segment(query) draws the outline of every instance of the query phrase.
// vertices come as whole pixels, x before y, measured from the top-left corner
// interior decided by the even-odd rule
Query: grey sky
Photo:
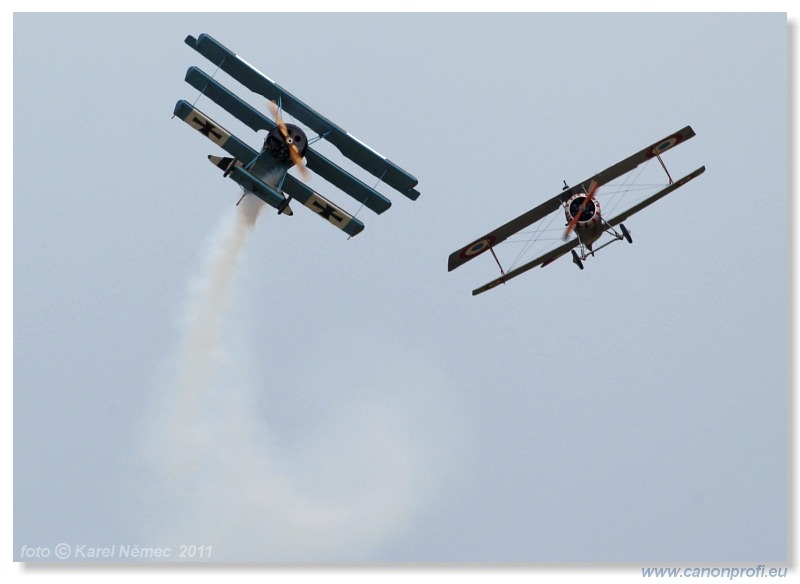
[[[776,563],[788,560],[787,389],[788,380],[787,25],[783,14],[428,14],[122,14],[16,14],[14,26],[14,559],[22,546],[211,543],[216,561],[433,562],[715,562]],[[235,274],[231,305],[222,322],[223,380],[205,404],[209,433],[182,452],[163,435],[183,396],[172,386],[185,335],[184,321],[213,238],[238,199],[237,188],[204,159],[219,150],[170,114],[176,100],[197,98],[182,76],[191,64],[214,71],[182,38],[207,32],[301,99],[419,178],[420,199],[414,203],[387,189],[394,207],[379,217],[363,209],[364,232],[351,241],[301,208],[289,219],[262,210]],[[706,164],[706,174],[627,222],[635,243],[611,245],[579,271],[566,258],[476,298],[469,292],[498,273],[488,256],[447,274],[447,254],[554,194],[688,123],[698,135],[664,157],[674,177]],[[177,473],[180,501],[164,485],[164,459],[190,452],[193,475]],[[260,140],[202,98],[197,105],[254,146]],[[358,205],[317,177],[310,184],[352,212]]]

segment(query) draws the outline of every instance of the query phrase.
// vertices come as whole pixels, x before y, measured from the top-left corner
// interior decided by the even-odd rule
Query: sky
[[[781,564],[789,559],[789,265],[787,25],[785,14],[75,14],[14,14],[13,399],[13,559],[37,563],[66,543],[70,561],[111,561],[84,557],[76,551],[127,546],[208,554],[211,562],[363,564]],[[204,159],[220,150],[171,114],[176,101],[199,98],[182,77],[192,64],[214,74],[214,67],[182,42],[205,31],[298,97],[418,178],[419,201],[382,188],[394,204],[383,216],[360,210],[366,230],[352,240],[298,207],[291,219],[239,199],[238,187]],[[673,178],[705,165],[705,174],[626,222],[635,242],[610,245],[579,270],[566,258],[474,298],[470,291],[498,275],[497,265],[485,255],[448,274],[448,254],[535,205],[687,124],[698,135],[663,156]],[[202,97],[196,105],[253,146],[263,140]],[[309,184],[353,213],[358,204],[317,176]],[[266,104],[220,73],[219,80],[266,111]],[[497,254],[510,263],[520,246],[512,242]]]

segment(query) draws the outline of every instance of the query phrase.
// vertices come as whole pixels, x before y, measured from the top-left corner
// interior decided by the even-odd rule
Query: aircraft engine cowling
[[[576,225],[576,229],[585,229],[594,227],[599,225],[601,220],[601,214],[599,202],[596,198],[591,199],[587,205],[586,201],[587,195],[579,193],[569,198],[565,205],[565,214],[568,225],[578,213],[581,216]],[[586,205],[582,212],[581,205]]]
[[[278,125],[269,132],[264,142],[264,147],[279,163],[292,163],[292,158],[289,150],[294,144],[301,158],[305,155],[308,145],[307,137],[302,129],[293,124],[284,124],[288,135],[284,137],[280,127]]]

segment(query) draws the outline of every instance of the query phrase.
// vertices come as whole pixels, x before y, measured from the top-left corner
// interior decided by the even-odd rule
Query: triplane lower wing
[[[624,239],[633,243],[629,232],[621,222],[694,179],[705,171],[704,165],[676,181],[672,179],[661,158],[661,154],[696,135],[691,126],[686,127],[651,145],[576,185],[564,188],[562,192],[534,208],[452,253],[448,260],[448,272],[485,252],[490,250],[502,273],[498,278],[474,290],[471,294],[476,295],[495,287],[537,266],[543,267],[572,251],[573,262],[583,269],[583,260],[611,243]],[[661,163],[669,181],[667,186],[607,221],[601,214],[599,202],[594,197],[600,187],[628,173],[654,157]],[[494,247],[533,224],[548,216],[559,209],[563,208],[566,218],[566,227],[563,244],[508,272],[504,271],[494,251]],[[593,249],[593,244],[604,234],[610,235],[612,239]],[[575,248],[580,248],[579,254]]]
[[[189,36],[184,40],[187,44],[247,88],[274,103],[274,121],[227,89],[215,79],[196,67],[189,68],[184,80],[254,131],[266,130],[267,134],[261,149],[256,150],[235,136],[189,102],[180,99],[173,113],[226,151],[231,157],[209,156],[209,160],[244,189],[278,210],[279,214],[291,215],[290,200],[295,199],[352,237],[364,229],[362,222],[306,185],[304,181],[288,173],[293,166],[299,169],[302,177],[308,168],[377,214],[384,212],[392,205],[388,198],[309,146],[313,142],[324,139],[336,146],[344,157],[412,200],[416,200],[419,195],[416,178],[315,111],[207,34],[202,34],[197,38]],[[310,140],[299,126],[282,122],[281,112],[285,112],[318,134]]]

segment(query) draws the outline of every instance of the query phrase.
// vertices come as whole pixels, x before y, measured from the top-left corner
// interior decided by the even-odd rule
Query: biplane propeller
[[[563,192],[452,253],[448,261],[448,272],[453,270],[486,251],[490,251],[502,272],[499,277],[472,291],[473,296],[496,287],[537,266],[543,267],[570,252],[574,263],[582,270],[586,259],[613,242],[623,240],[632,243],[630,232],[621,222],[684,185],[704,172],[705,166],[700,167],[677,181],[673,181],[660,155],[696,134],[691,127],[686,127],[652,144],[612,166],[572,187],[568,186],[565,180]],[[659,161],[667,176],[669,182],[664,188],[608,220],[602,216],[599,202],[596,195],[602,186],[628,173],[653,158]],[[494,248],[512,236],[548,216],[560,208],[564,211],[566,219],[566,228],[563,235],[564,243],[532,260],[507,272],[503,269]],[[598,247],[593,246],[604,235],[609,235],[610,239]]]
[[[596,181],[592,181],[588,191],[583,195],[578,195],[576,199],[569,205],[569,210],[571,217],[568,222],[563,238],[565,241],[575,228],[579,221],[590,221],[594,215],[598,204],[593,202],[597,190],[599,185]]]
[[[270,134],[265,141],[265,147],[269,148],[270,144],[275,151],[272,155],[283,159],[287,156],[298,170],[304,181],[309,180],[309,172],[306,167],[303,160],[307,148],[308,142],[304,132],[298,126],[292,125],[287,125],[283,120],[281,115],[279,106],[272,101],[269,102],[275,120],[280,139],[273,135],[270,143]]]
[[[388,198],[353,175],[308,145],[322,138],[335,146],[343,156],[387,185],[414,201],[419,197],[416,178],[308,106],[207,34],[202,34],[197,38],[187,35],[185,42],[223,71],[254,93],[267,99],[272,110],[274,121],[231,92],[215,79],[196,67],[190,67],[184,80],[254,131],[267,130],[262,149],[256,150],[235,136],[193,105],[184,100],[177,101],[174,114],[228,152],[229,157],[210,155],[209,160],[223,171],[223,175],[237,182],[246,194],[253,194],[285,215],[292,215],[290,200],[296,200],[349,235],[354,236],[364,229],[363,223],[353,215],[315,191],[306,184],[312,171],[375,213],[382,213],[392,205]],[[305,130],[298,125],[284,122],[284,111],[317,135],[309,141]],[[287,172],[293,167],[297,169],[300,179]]]

